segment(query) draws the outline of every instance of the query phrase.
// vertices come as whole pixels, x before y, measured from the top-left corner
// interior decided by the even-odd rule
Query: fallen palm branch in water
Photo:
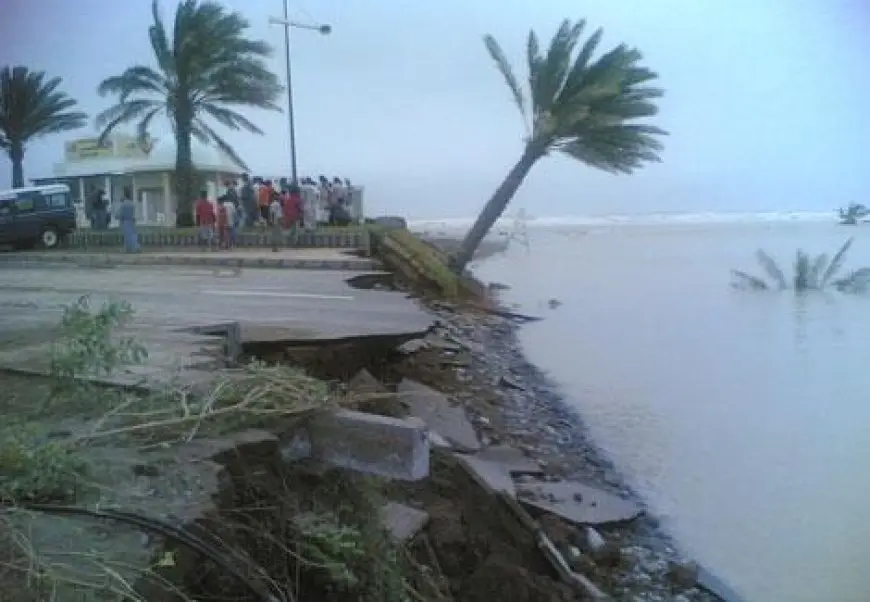
[[[796,254],[793,276],[790,283],[784,272],[769,254],[760,249],[756,252],[756,257],[764,272],[764,276],[756,276],[740,270],[732,270],[733,281],[731,285],[738,289],[762,291],[793,289],[796,293],[823,290],[833,288],[843,293],[854,294],[863,294],[870,291],[870,266],[855,270],[842,277],[837,277],[842,271],[845,257],[853,242],[850,237],[829,261],[828,254],[822,254],[812,257],[804,251],[799,249]]]

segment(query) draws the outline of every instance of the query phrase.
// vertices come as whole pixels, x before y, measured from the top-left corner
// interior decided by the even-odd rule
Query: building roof
[[[84,158],[76,160],[68,160],[54,165],[54,177],[77,177],[114,174],[122,174],[152,171],[171,171],[175,169],[176,157],[176,145],[171,137],[153,139],[153,145],[147,153],[129,157],[119,156],[105,156]],[[192,144],[193,163],[198,170],[239,175],[244,171],[230,159],[226,154],[215,148],[206,146],[193,139]]]
[[[62,184],[53,184],[49,185],[24,187],[0,191],[0,198],[6,199],[9,198],[14,198],[20,193],[39,192],[44,194],[63,193],[69,193],[70,191],[69,186]]]

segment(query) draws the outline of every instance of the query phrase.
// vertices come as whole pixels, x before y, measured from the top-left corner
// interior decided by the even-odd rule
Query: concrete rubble
[[[519,474],[540,474],[541,470],[538,464],[523,454],[523,452],[508,446],[500,445],[487,448],[475,454],[453,454],[457,459],[464,464],[466,469],[479,485],[492,494],[503,492],[515,498],[517,494],[514,482],[513,476]]]
[[[481,444],[472,424],[468,419],[464,409],[460,406],[452,406],[445,395],[425,385],[409,379],[404,379],[398,384],[397,391],[401,399],[408,404],[411,415],[421,419],[428,427],[456,449],[462,451],[477,451],[481,449]]]
[[[316,460],[334,466],[392,479],[416,481],[428,476],[430,447],[426,426],[421,420],[414,418],[400,419],[347,410],[340,410],[314,416],[292,432],[288,439],[282,443],[281,454],[285,461],[290,462],[304,458]]]
[[[366,369],[361,369],[350,380],[347,387],[349,391],[361,394],[369,394],[384,393],[388,392],[387,388]]]
[[[425,527],[429,519],[428,513],[398,502],[388,502],[382,510],[382,521],[387,532],[396,543],[402,544],[410,540]]]
[[[629,521],[641,515],[643,510],[638,504],[597,488],[577,482],[567,481],[546,482],[542,481],[525,481],[517,484],[518,497],[525,504],[549,512],[577,525],[597,525]]]

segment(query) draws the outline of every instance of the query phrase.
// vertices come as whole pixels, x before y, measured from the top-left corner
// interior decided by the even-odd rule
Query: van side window
[[[7,199],[0,199],[0,215],[10,215],[13,211],[15,204],[15,199],[5,198]]]
[[[33,192],[19,193],[17,201],[18,211],[21,212],[27,212],[43,210],[47,207],[47,202],[45,197],[39,192]]]
[[[70,206],[68,195],[65,193],[53,193],[45,197],[47,202],[47,208],[64,208]]]

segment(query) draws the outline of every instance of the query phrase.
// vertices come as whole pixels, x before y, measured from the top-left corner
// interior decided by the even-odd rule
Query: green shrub
[[[126,301],[105,303],[94,313],[88,296],[82,296],[75,302],[64,307],[59,338],[52,351],[51,368],[52,375],[63,378],[72,378],[79,376],[111,374],[123,365],[139,363],[148,357],[146,349],[131,337],[114,337],[115,330],[129,323],[133,316],[133,309]]]

